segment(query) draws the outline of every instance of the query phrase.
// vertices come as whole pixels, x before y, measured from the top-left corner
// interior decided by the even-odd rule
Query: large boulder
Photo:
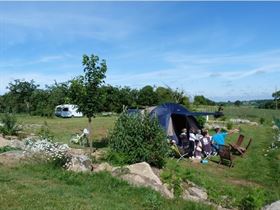
[[[162,185],[162,183],[160,179],[153,171],[151,167],[148,163],[144,162],[140,162],[142,163],[138,163],[127,166],[127,167],[129,170],[130,174],[136,174],[149,179],[153,182],[157,184]]]
[[[105,163],[97,164],[92,164],[92,169],[90,169],[94,172],[98,172],[105,171],[111,172],[113,171],[113,167],[109,164],[106,162]]]
[[[91,160],[85,155],[73,155],[70,160],[67,164],[66,166],[67,170],[77,172],[86,172],[91,171],[92,167],[91,166]]]
[[[161,180],[159,178],[153,171],[149,164],[145,162],[141,162],[141,163],[132,164],[125,167],[118,167],[113,169],[112,174],[124,180],[125,180],[131,184],[137,186],[141,186],[150,187],[156,191],[160,192],[162,195],[168,198],[173,198],[174,196],[172,192],[168,190],[167,186],[162,184]]]
[[[277,201],[271,204],[264,207],[263,210],[279,210],[280,208],[280,200]]]
[[[32,155],[30,152],[20,150],[16,150],[14,151],[10,151],[3,153],[0,154],[0,163],[6,165],[8,165],[21,162],[22,161],[28,160]]]

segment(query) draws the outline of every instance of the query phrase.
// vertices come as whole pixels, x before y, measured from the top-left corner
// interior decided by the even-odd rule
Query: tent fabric
[[[180,133],[183,128],[187,128],[188,132],[188,136],[189,134],[189,130],[192,126],[195,130],[200,129],[200,127],[197,121],[194,116],[211,115],[215,114],[214,113],[206,112],[191,112],[189,111],[184,107],[178,104],[174,103],[166,103],[149,110],[150,111],[150,115],[157,118],[159,122],[159,124],[163,127],[166,132],[167,136],[171,138],[176,141],[179,146],[181,143],[179,137]]]

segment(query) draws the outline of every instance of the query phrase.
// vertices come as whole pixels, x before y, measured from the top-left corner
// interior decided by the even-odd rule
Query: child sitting
[[[201,159],[202,153],[202,145],[201,141],[197,140],[195,140],[195,158],[197,159]]]
[[[201,140],[202,148],[205,155],[207,156],[211,155],[212,151],[211,141],[211,137],[208,132],[208,130],[204,130],[202,133],[203,137]]]

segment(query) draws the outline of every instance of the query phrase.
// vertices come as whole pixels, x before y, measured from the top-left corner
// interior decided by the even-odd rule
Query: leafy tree
[[[138,97],[138,104],[144,106],[152,106],[157,104],[158,102],[158,98],[156,92],[154,91],[152,86],[148,85],[146,86],[141,89],[140,89]]]
[[[195,96],[194,99],[194,104],[197,105],[215,105],[215,102],[210,100],[210,99],[207,98],[202,95],[197,95],[199,96]]]
[[[75,79],[71,81],[70,90],[70,96],[75,104],[78,106],[78,110],[84,114],[88,119],[88,124],[89,134],[91,141],[91,148],[92,146],[92,118],[95,117],[95,113],[99,110],[102,105],[101,102],[101,94],[100,87],[104,82],[106,76],[105,74],[107,70],[106,60],[99,61],[99,57],[93,54],[89,56],[83,54],[83,59],[82,63],[84,68],[84,75],[80,76]]]
[[[30,82],[23,80],[22,80],[17,79],[12,82],[10,82],[7,88],[9,89],[9,96],[8,94],[10,101],[10,106],[14,107],[15,111],[18,112],[26,112],[30,113],[31,101],[31,99],[32,93],[40,86],[35,84],[34,80],[31,80]]]
[[[241,101],[237,100],[234,102],[234,105],[239,107],[242,103]]]

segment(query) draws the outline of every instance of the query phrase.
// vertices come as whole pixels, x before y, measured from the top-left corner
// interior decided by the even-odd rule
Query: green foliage
[[[104,80],[106,76],[105,74],[107,70],[106,60],[99,61],[99,57],[94,55],[89,56],[85,55],[83,57],[84,76],[80,76],[75,79],[71,81],[70,90],[70,96],[73,102],[78,106],[78,110],[82,113],[89,118],[95,117],[93,116],[99,109],[101,105],[100,89],[99,89]]]
[[[162,208],[162,202],[163,204],[162,200],[161,200],[159,195],[154,193],[148,193],[146,194],[145,195],[144,202],[144,206],[145,208],[143,209],[152,210],[158,210]]]
[[[280,118],[274,118],[273,120],[276,126],[280,129]]]
[[[211,99],[206,98],[202,95],[197,95],[199,96],[195,96],[194,99],[194,105],[213,105],[217,104],[215,102],[210,100]]]
[[[242,102],[238,100],[234,102],[234,105],[240,107],[238,106],[242,105]]]
[[[158,123],[157,119],[151,118],[148,114],[140,115],[141,114],[130,115],[125,112],[120,115],[120,116],[116,123],[114,128],[110,135],[109,140],[110,153],[111,161],[115,157],[115,161],[120,161],[121,164],[125,163],[130,164],[145,161],[152,165],[159,167],[163,166],[165,162],[165,158],[168,153],[168,145],[166,139],[165,133]]]
[[[240,201],[240,206],[239,206],[241,210],[256,210],[261,209],[261,208],[263,205],[265,200],[265,196],[263,191],[259,189],[255,190],[250,190],[252,191]]]
[[[0,153],[2,153],[10,151],[18,150],[20,149],[8,146],[3,146],[5,147],[0,147]]]
[[[17,124],[17,121],[15,115],[7,113],[6,113],[2,115],[0,121],[1,119],[2,127],[0,124],[0,132],[4,135],[17,135],[18,131],[20,131],[20,129]]]
[[[195,175],[194,171],[191,169],[185,169],[180,166],[177,162],[169,162],[167,166],[162,172],[160,175],[162,180],[166,183],[168,184],[169,188],[173,189],[174,191],[175,196],[179,197],[182,194],[183,190],[184,184],[186,185],[187,180],[188,180],[194,177]]]
[[[230,130],[233,128],[233,123],[230,121],[229,120],[226,124],[227,129]]]
[[[204,116],[197,116],[195,117],[200,127],[203,128],[206,122],[206,117]]]
[[[41,127],[38,133],[38,134],[41,139],[45,139],[52,140],[54,139],[54,134],[51,132],[47,123],[47,121],[44,121],[44,123]]]
[[[157,104],[158,103],[158,99],[157,95],[152,86],[148,85],[146,86],[141,89],[140,88],[138,99],[138,104],[144,106],[152,106]]]
[[[264,124],[265,120],[262,116],[259,120],[260,124]]]

